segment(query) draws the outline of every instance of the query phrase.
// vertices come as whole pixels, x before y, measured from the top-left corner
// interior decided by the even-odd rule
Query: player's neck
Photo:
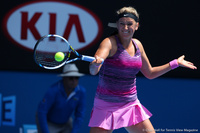
[[[119,34],[118,37],[120,41],[120,43],[124,46],[122,47],[127,48],[132,45],[132,38],[130,37],[121,37]]]

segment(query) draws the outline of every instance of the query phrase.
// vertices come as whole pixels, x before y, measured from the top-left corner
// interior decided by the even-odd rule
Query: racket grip
[[[82,55],[82,60],[86,61],[91,62],[95,60],[95,57],[88,56],[84,55]],[[102,63],[100,64],[103,64],[104,60],[102,58]]]

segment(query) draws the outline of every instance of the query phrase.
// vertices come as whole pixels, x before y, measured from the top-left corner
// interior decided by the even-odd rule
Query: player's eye
[[[120,25],[124,26],[125,24],[126,23],[120,22]]]
[[[133,25],[133,23],[129,23],[126,25],[131,26]]]

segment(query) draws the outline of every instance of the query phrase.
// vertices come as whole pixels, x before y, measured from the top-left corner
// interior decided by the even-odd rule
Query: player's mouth
[[[127,31],[123,31],[123,33],[130,33]]]
[[[122,31],[123,34],[129,34],[129,31]]]

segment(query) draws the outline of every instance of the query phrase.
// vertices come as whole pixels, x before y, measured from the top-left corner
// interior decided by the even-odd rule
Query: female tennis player
[[[92,75],[99,73],[99,81],[94,101],[94,106],[92,111],[90,120],[89,125],[91,128],[89,133],[110,133],[114,130],[123,127],[130,133],[143,133],[147,132],[150,133],[154,133],[155,131],[149,119],[152,115],[140,102],[137,97],[136,82],[136,75],[140,70],[144,76],[150,79],[158,77],[173,69],[177,68],[179,66],[186,67],[192,69],[198,69],[191,62],[184,60],[184,55],[168,63],[161,66],[152,67],[146,54],[143,47],[141,42],[133,37],[135,31],[138,30],[139,24],[139,16],[136,10],[132,7],[124,7],[117,11],[117,16],[115,24],[109,24],[109,25],[118,29],[118,33],[109,37],[105,38],[101,43],[98,49],[95,54],[95,60],[91,63],[89,68]],[[105,63],[101,64],[101,63],[103,58]]]

